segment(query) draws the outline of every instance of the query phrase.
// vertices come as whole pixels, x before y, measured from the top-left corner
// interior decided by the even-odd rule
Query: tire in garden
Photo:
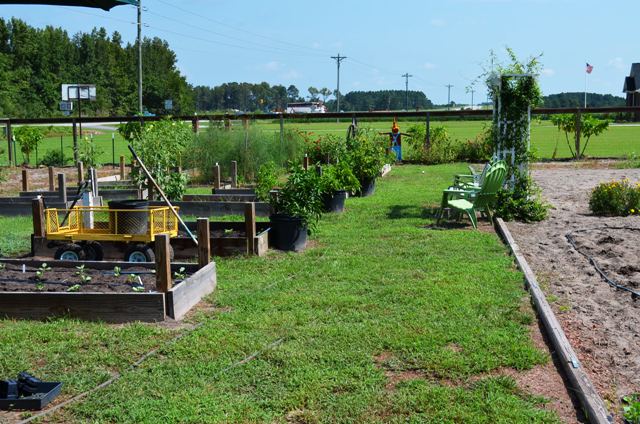
[[[141,244],[136,244],[129,247],[126,251],[124,258],[125,262],[155,262],[155,254],[153,250],[149,245]]]
[[[67,243],[58,248],[53,256],[57,260],[76,261],[80,261],[85,259],[86,254],[84,249],[80,245],[73,243]]]
[[[100,243],[93,241],[88,241],[82,246],[85,253],[85,259],[92,261],[102,261],[104,257],[104,254],[102,246]]]

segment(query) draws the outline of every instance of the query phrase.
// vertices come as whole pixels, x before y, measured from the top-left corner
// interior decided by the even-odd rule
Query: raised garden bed
[[[117,323],[136,321],[153,322],[163,321],[167,318],[180,319],[205,296],[216,288],[216,269],[214,262],[200,269],[194,264],[171,264],[172,273],[184,268],[187,278],[182,281],[174,281],[174,286],[165,292],[155,291],[155,275],[149,274],[155,267],[154,263],[99,262],[46,261],[11,259],[0,259],[7,269],[0,271],[0,317],[20,319],[45,319],[53,317],[65,316],[94,321]],[[132,284],[127,284],[126,276],[114,277],[113,270],[116,266],[121,268],[123,273],[136,272],[140,275],[145,291],[135,292]],[[80,282],[76,267],[84,265],[86,274],[91,277],[91,282],[82,284],[78,292],[68,292],[69,284]],[[38,288],[34,273],[45,261],[51,269],[44,274],[43,289]],[[28,272],[22,273],[23,264]]]

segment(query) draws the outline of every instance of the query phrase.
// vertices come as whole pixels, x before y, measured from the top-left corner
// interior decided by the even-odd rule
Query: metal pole
[[[62,162],[61,165],[64,166],[64,157],[63,140],[63,136],[60,136],[60,144],[61,162]],[[74,130],[75,132],[75,128],[74,126]]]
[[[451,103],[450,98],[450,91],[453,86],[454,85],[448,84],[446,85],[445,85],[448,89],[448,93],[447,110],[451,109],[450,108]]]
[[[112,161],[114,169],[116,167],[115,156],[115,133],[112,133]]]
[[[408,78],[414,76],[407,73],[406,73],[401,76],[405,78],[405,111],[408,111]]]
[[[138,100],[139,112],[142,116],[143,112],[143,106],[142,83],[142,4],[141,6],[142,0],[138,0],[137,17],[137,31],[138,53]]]
[[[336,60],[337,66],[337,83],[336,98],[337,102],[336,111],[340,113],[340,67],[341,61],[347,58],[346,56],[341,56],[338,52],[338,56],[334,56],[330,57],[335,60]]]

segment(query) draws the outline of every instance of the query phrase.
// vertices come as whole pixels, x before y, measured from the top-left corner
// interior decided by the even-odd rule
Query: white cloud
[[[442,27],[446,26],[446,21],[442,19],[436,18],[430,20],[430,24],[435,27]]]
[[[436,65],[432,63],[428,62],[427,62],[423,64],[423,68],[427,70],[431,70],[436,68]]]
[[[281,75],[281,77],[287,80],[293,80],[297,79],[301,76],[299,72],[298,71],[294,69],[291,69]]]
[[[623,59],[620,57],[616,57],[614,58],[609,60],[608,62],[608,66],[621,70],[625,69],[625,65]]]
[[[540,72],[542,75],[547,76],[552,76],[556,73],[554,69],[548,68],[543,68]]]
[[[280,69],[285,65],[277,61],[271,61],[264,64],[259,65],[259,69],[266,71],[272,72],[280,70]]]

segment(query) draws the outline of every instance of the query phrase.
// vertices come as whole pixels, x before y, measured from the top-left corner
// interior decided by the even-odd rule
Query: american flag
[[[592,73],[593,69],[593,65],[591,65],[588,63],[586,63],[586,73],[588,74]]]

